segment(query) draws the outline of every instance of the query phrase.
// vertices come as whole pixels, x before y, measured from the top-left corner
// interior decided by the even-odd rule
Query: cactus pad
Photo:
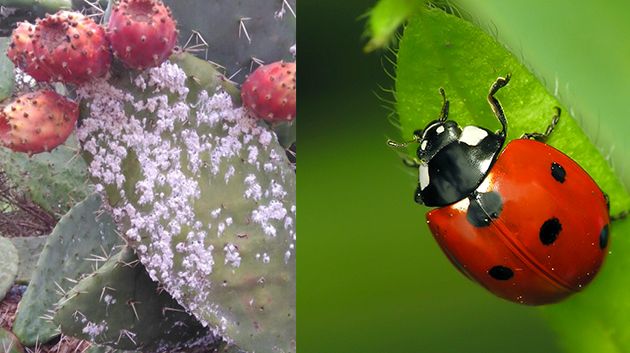
[[[10,332],[0,327],[0,352],[7,353],[24,353],[24,350],[18,339]]]
[[[23,344],[30,346],[37,342],[44,343],[59,334],[57,326],[51,321],[50,312],[66,291],[73,287],[81,277],[94,271],[98,265],[103,263],[116,245],[121,243],[122,239],[117,235],[115,225],[108,213],[101,210],[101,199],[99,195],[93,194],[78,204],[60,220],[47,240],[28,288],[20,302],[13,330]]]
[[[206,86],[201,91],[195,78],[198,72],[185,72],[177,65],[165,63],[136,77],[124,76],[82,87],[78,94],[89,101],[90,110],[77,134],[88,156],[89,170],[99,189],[107,192],[114,214],[130,244],[135,247],[150,276],[159,282],[179,303],[220,336],[249,352],[295,352],[295,173],[274,133],[240,108],[235,108],[229,95]]]
[[[9,38],[4,37],[0,37],[0,102],[1,102],[12,95],[14,87],[14,67],[12,63],[9,59],[4,53],[6,53],[8,46],[10,42]]]
[[[250,0],[241,1],[227,0],[212,1],[202,0],[166,0],[179,24],[180,34],[180,43],[185,43],[193,31],[199,33],[208,44],[208,50],[207,59],[225,66],[228,75],[236,82],[243,82],[247,74],[257,67],[257,62],[264,62],[269,63],[279,60],[292,60],[291,47],[295,45],[296,21],[295,13],[296,9],[296,0],[272,0],[268,1]]]
[[[81,353],[141,353],[139,352],[127,351],[123,351],[115,349],[111,347],[105,346],[101,346],[93,344],[92,345],[92,346],[87,349],[83,352]]]
[[[200,323],[183,309],[167,292],[160,289],[157,283],[152,281],[132,249],[125,247],[94,273],[83,279],[61,299],[54,318],[64,334],[123,350],[140,350],[144,352],[171,352],[183,349],[187,350],[196,345],[209,345],[216,341]]]
[[[18,271],[18,252],[9,239],[0,236],[0,300],[2,300],[13,285]]]
[[[26,193],[31,200],[47,211],[59,217],[66,213],[71,207],[87,197],[90,192],[90,187],[87,182],[87,167],[83,159],[78,153],[78,144],[76,138],[72,135],[65,143],[51,152],[40,153],[29,158],[26,154],[14,153],[7,149],[0,147],[0,160],[2,160],[2,169],[13,186]]]
[[[18,252],[19,262],[17,276],[15,282],[19,284],[29,284],[32,275],[36,269],[37,262],[47,240],[47,236],[32,236],[30,237],[15,237],[10,239]]]

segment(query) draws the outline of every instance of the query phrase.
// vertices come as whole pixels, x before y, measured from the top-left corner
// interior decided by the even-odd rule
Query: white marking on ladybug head
[[[459,138],[459,141],[468,145],[473,146],[477,146],[482,140],[488,136],[488,132],[487,131],[475,126],[465,126]]]
[[[445,127],[442,125],[436,128],[436,133],[439,134],[443,133],[445,131]]]
[[[441,125],[441,123],[439,122],[435,122],[426,127],[423,131],[422,137],[423,139],[426,138],[427,134],[437,125]]]
[[[422,163],[419,167],[419,182],[421,189],[422,190],[423,190],[429,185],[430,181],[428,166],[429,165],[423,164]]]
[[[424,149],[425,151],[428,143],[428,141],[427,140],[423,140],[420,145],[420,149],[424,151]]]

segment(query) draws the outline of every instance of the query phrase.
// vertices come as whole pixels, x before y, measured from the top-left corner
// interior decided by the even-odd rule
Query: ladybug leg
[[[630,210],[626,210],[614,215],[609,215],[610,221],[615,221],[619,220],[624,219],[629,215],[630,215]],[[609,212],[610,212],[610,200],[608,194],[602,191],[604,197],[606,202],[606,206]]]
[[[407,157],[403,157],[402,160],[404,165],[408,167],[415,168],[419,168],[420,164],[419,160],[417,158],[413,158],[413,159]]]
[[[408,146],[409,144],[414,143],[419,143],[422,139],[422,130],[415,130],[413,134],[413,139],[408,141],[400,142],[395,141],[391,139],[387,139],[387,145],[392,148],[404,148]],[[448,106],[447,109],[448,111]]]
[[[448,118],[450,102],[449,101],[446,97],[444,88],[440,87],[439,91],[443,99],[443,103],[440,115],[438,120],[442,122],[447,120]]]
[[[629,215],[630,215],[630,210],[626,210],[621,212],[614,215],[610,215],[609,217],[611,222],[619,220],[624,219]],[[606,205],[609,212],[610,210],[610,204],[609,197],[607,193],[603,193],[604,197],[606,201]]]
[[[422,205],[423,205],[423,202],[421,194],[422,189],[421,188],[420,184],[418,184],[418,186],[414,194],[414,201],[419,204]]]
[[[561,109],[558,107],[554,107],[555,113],[550,124],[547,127],[545,133],[540,133],[536,132],[530,133],[524,133],[520,138],[529,139],[533,139],[544,143],[549,137],[558,123],[561,113]]]
[[[392,148],[403,148],[407,147],[410,143],[419,143],[422,139],[422,130],[416,130],[413,134],[413,139],[408,141],[400,142],[395,141],[391,139],[387,139],[387,145]],[[404,165],[408,167],[417,168],[420,166],[420,161],[416,158],[410,158],[406,156],[403,156],[402,159]],[[448,115],[448,103],[445,108]],[[444,107],[443,110],[444,112]]]
[[[629,214],[630,216],[630,211],[626,210],[614,215],[610,215],[610,221],[615,221],[625,219]]]
[[[511,78],[511,74],[507,74],[505,78],[498,77],[491,87],[487,99],[495,115],[501,124],[503,129],[499,132],[499,136],[505,137],[507,133],[507,121],[503,110],[498,100],[494,96],[498,90],[507,85]]]

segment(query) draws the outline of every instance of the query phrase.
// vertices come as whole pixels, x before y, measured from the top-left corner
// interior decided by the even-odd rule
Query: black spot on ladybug
[[[601,249],[605,249],[608,243],[609,235],[609,226],[608,224],[604,226],[600,233],[599,241],[599,245]]]
[[[559,164],[555,162],[554,161],[551,165],[551,174],[553,178],[557,181],[561,183],[564,183],[566,176],[566,170]]]
[[[539,235],[541,243],[546,246],[553,244],[556,240],[562,229],[562,225],[558,219],[554,217],[549,219],[544,222],[540,229]]]
[[[514,273],[513,272],[510,268],[503,266],[498,265],[491,268],[488,272],[488,274],[492,277],[497,280],[504,281],[508,280],[513,277]]]
[[[498,218],[503,208],[502,199],[498,192],[493,191],[486,193],[474,193],[470,198],[470,204],[467,211],[467,219],[474,227],[484,227],[489,225],[492,219]]]

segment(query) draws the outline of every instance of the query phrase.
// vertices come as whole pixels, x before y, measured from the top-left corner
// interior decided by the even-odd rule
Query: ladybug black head
[[[438,152],[447,145],[456,141],[461,134],[461,129],[455,121],[449,120],[446,121],[436,120],[429,123],[425,129],[415,131],[414,136],[419,143],[417,151],[416,150],[417,157],[420,161],[427,162]]]

